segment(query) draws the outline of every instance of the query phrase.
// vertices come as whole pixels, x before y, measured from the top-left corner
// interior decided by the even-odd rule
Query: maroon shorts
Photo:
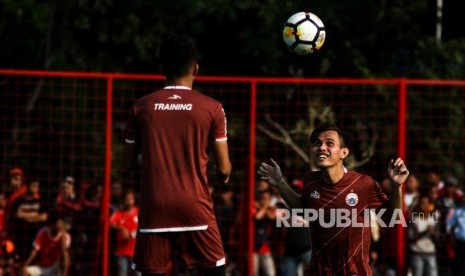
[[[176,245],[179,244],[180,255],[188,268],[196,267],[205,268],[220,266],[225,264],[225,256],[219,232],[216,223],[205,230],[180,232],[146,233],[138,233],[134,254],[134,269],[143,273],[153,274],[164,273],[168,272],[171,257]]]

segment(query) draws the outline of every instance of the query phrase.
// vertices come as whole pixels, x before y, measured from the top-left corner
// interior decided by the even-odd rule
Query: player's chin
[[[316,166],[320,168],[326,168],[330,166],[326,163],[328,162],[317,160],[316,159],[315,164]]]
[[[316,165],[318,167],[321,169],[324,169],[329,168],[334,166],[335,164],[331,162],[328,161],[330,160],[325,160],[321,161],[317,160]]]

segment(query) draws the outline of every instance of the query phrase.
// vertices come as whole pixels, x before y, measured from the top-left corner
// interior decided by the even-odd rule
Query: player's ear
[[[349,154],[349,148],[345,147],[343,148],[341,148],[341,157],[342,159],[346,158]]]
[[[198,75],[199,71],[199,64],[196,63],[193,69],[193,75],[196,76]]]

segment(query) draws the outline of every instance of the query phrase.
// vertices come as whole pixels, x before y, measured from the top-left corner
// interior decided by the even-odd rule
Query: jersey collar
[[[170,89],[185,90],[193,90],[189,87],[185,86],[165,86],[164,89]]]

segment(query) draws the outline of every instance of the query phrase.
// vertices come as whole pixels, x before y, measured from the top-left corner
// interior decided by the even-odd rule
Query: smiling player
[[[309,172],[305,178],[302,194],[297,194],[286,182],[277,163],[271,159],[271,165],[265,163],[261,164],[258,172],[264,180],[277,188],[287,204],[292,208],[306,208],[314,210],[319,210],[326,215],[330,216],[332,211],[343,210],[353,210],[358,215],[355,219],[359,222],[363,219],[365,209],[379,208],[384,202],[388,203],[389,209],[401,209],[402,185],[405,181],[409,173],[403,161],[399,158],[390,161],[388,165],[388,174],[391,180],[391,190],[387,196],[372,177],[348,170],[344,166],[343,161],[349,154],[348,136],[334,125],[324,124],[315,129],[309,138],[312,148],[312,156],[320,170]],[[369,226],[354,227],[350,224],[343,226],[326,226],[318,221],[311,221],[310,226],[310,233],[312,241],[312,260],[307,272],[311,275],[372,275],[369,263],[369,253],[371,233]]]

